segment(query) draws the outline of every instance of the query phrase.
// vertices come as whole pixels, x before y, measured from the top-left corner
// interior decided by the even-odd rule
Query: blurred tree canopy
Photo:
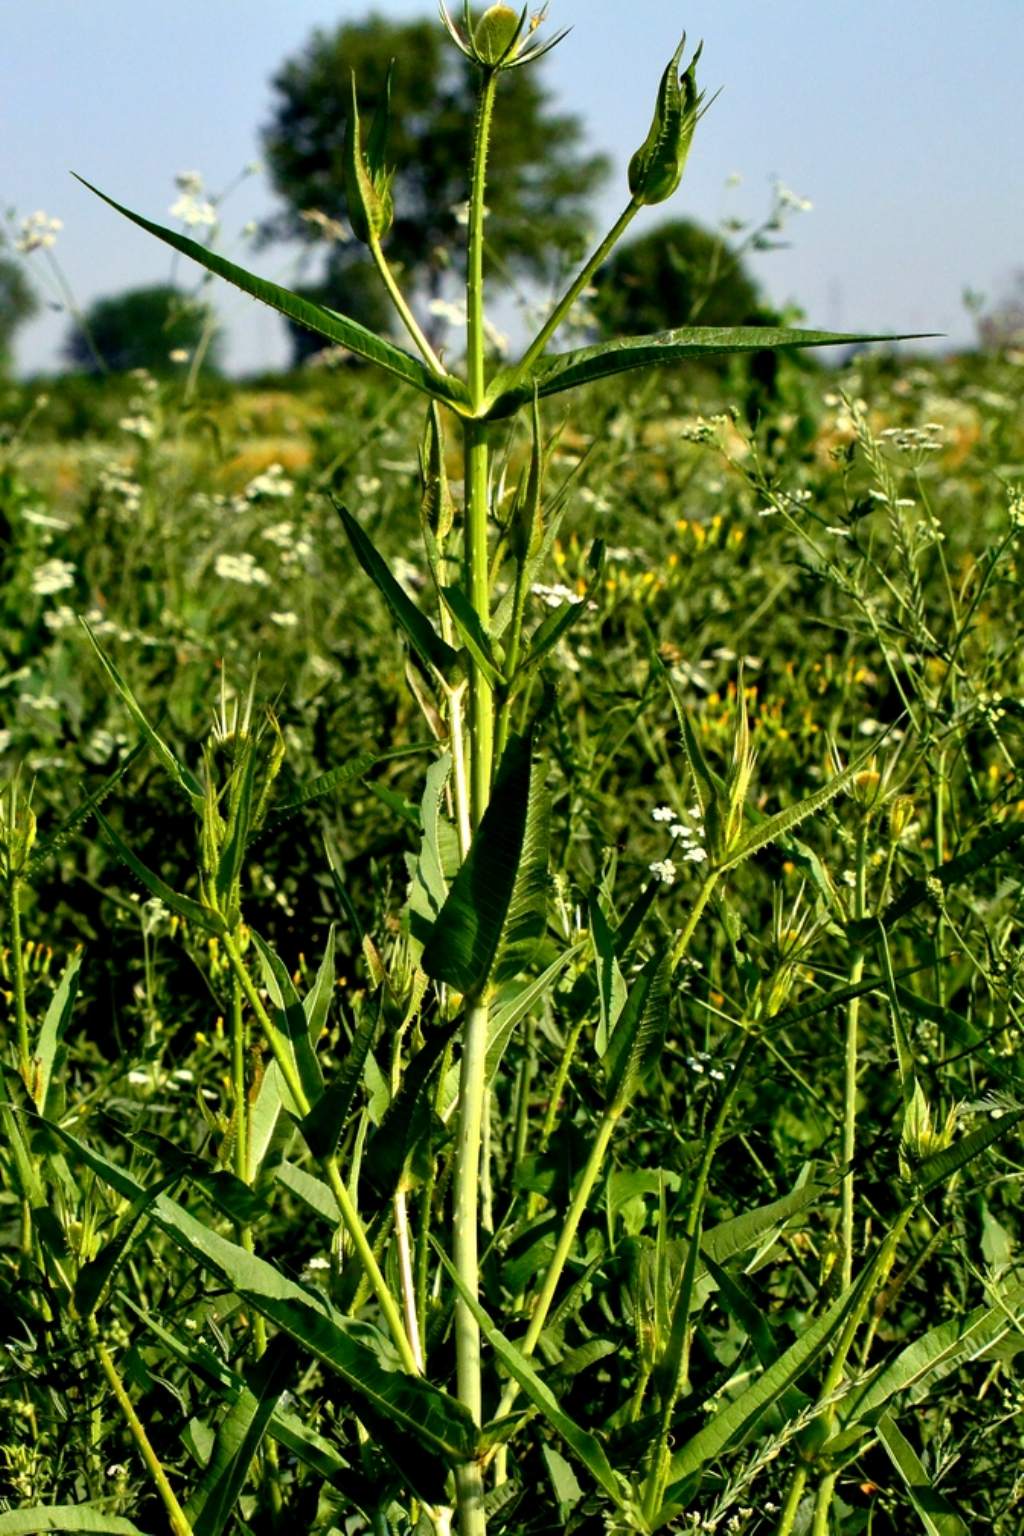
[[[731,252],[720,236],[695,222],[683,219],[665,222],[648,233],[619,247],[595,278],[597,292],[592,309],[602,333],[609,335],[644,334],[687,325],[718,326],[769,323],[775,318],[764,306],[756,283],[735,253]]]
[[[285,62],[271,81],[275,97],[272,116],[263,131],[264,153],[272,184],[287,206],[263,228],[266,238],[328,238],[331,244],[321,299],[369,324],[374,301],[365,279],[366,249],[346,236],[343,143],[350,104],[350,72],[356,72],[361,117],[368,126],[383,89],[389,61],[394,59],[389,156],[396,169],[394,188],[395,222],[384,243],[391,265],[403,269],[405,286],[429,297],[439,297],[454,254],[466,240],[460,214],[466,202],[476,97],[475,71],[450,43],[437,19],[395,24],[375,14],[364,20],[315,31],[303,51]],[[502,78],[488,165],[487,253],[514,276],[551,280],[583,252],[593,197],[609,170],[605,156],[586,153],[580,119],[553,111],[537,69],[520,69]]]
[[[39,306],[37,297],[20,264],[9,257],[0,256],[0,376],[9,372],[13,362],[13,338],[18,328],[35,314]]]
[[[156,285],[132,290],[94,301],[85,314],[86,335],[78,324],[69,331],[64,350],[65,359],[76,372],[97,373],[99,365],[90,344],[90,336],[101,359],[113,373],[142,367],[159,374],[174,366],[170,354],[178,350],[193,354],[203,341],[211,314],[209,306],[168,285]],[[214,333],[205,351],[204,368],[217,369],[219,337]]]

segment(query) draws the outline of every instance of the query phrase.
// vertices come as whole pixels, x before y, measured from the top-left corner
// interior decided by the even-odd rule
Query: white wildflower
[[[179,347],[171,350],[168,355],[168,359],[172,364],[181,365],[187,364],[190,360],[191,355],[188,349]]]
[[[294,484],[286,476],[283,466],[278,463],[272,463],[260,474],[250,481],[245,490],[245,494],[251,501],[260,498],[283,498],[291,496],[294,490]]]
[[[306,1272],[326,1271],[330,1269],[330,1261],[328,1257],[322,1255],[318,1255],[308,1259],[304,1267]]]
[[[297,615],[291,611],[274,611],[269,614],[270,621],[279,627],[284,628],[293,628],[297,626],[299,621]]]
[[[216,208],[209,199],[201,199],[193,192],[184,192],[169,208],[170,216],[190,228],[213,227],[218,223]]]
[[[60,605],[54,609],[47,611],[43,616],[43,622],[50,631],[56,633],[75,625],[76,617],[74,610],[69,605]]]
[[[697,844],[686,849],[683,854],[684,861],[697,863],[701,863],[706,861],[708,857],[707,850],[702,846]]]
[[[775,183],[775,193],[778,203],[784,208],[803,213],[812,211],[814,206],[811,200],[797,193],[780,181]]]
[[[140,415],[129,415],[120,419],[118,425],[121,430],[136,436],[144,441],[148,441],[154,436],[155,428],[152,420],[148,417]]]
[[[355,485],[360,496],[370,497],[376,494],[381,488],[382,482],[378,477],[363,474],[355,477]]]
[[[12,732],[8,729],[0,729],[0,754],[6,752],[10,745],[12,738]]]
[[[290,521],[283,521],[272,525],[262,531],[262,538],[281,548],[290,548],[294,542],[294,524]]]
[[[64,227],[61,219],[48,217],[41,209],[21,220],[21,233],[15,241],[15,248],[25,254],[37,249],[49,249],[55,245],[57,233]]]
[[[667,858],[663,860],[653,862],[648,866],[651,873],[666,886],[674,883],[677,872],[674,862]]]
[[[45,562],[37,568],[32,579],[31,588],[36,595],[47,596],[72,588],[75,583],[76,571],[72,563],[59,559],[52,559]]]
[[[675,812],[671,806],[664,805],[652,809],[651,816],[654,821],[660,823],[675,821]]]
[[[223,553],[218,555],[215,562],[215,573],[223,579],[234,581],[244,585],[267,586],[270,582],[270,578],[266,571],[257,564],[253,556],[246,551],[238,555]]]

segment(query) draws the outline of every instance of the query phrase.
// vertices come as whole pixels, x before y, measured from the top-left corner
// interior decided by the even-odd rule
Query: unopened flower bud
[[[889,831],[893,842],[898,841],[903,835],[910,823],[914,814],[915,807],[913,801],[909,796],[899,795],[892,801],[889,811]]]
[[[635,201],[644,206],[660,203],[672,195],[680,183],[690,148],[703,97],[697,88],[695,72],[702,45],[698,47],[686,71],[680,76],[677,72],[686,40],[684,35],[661,80],[654,117],[646,141],[631,159],[628,174],[629,187]]]
[[[494,4],[487,9],[477,25],[473,37],[473,46],[478,59],[483,65],[494,66],[504,60],[515,44],[522,25],[522,17],[511,7],[504,4]]]
[[[394,172],[384,164],[389,115],[391,72],[389,67],[383,98],[372,124],[365,153],[363,149],[354,74],[351,83],[351,108],[346,127],[344,165],[349,220],[356,238],[365,244],[380,240],[392,226],[394,214],[391,186]]]

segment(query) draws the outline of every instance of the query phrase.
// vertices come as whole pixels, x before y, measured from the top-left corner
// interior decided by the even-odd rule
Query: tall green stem
[[[478,1204],[481,1142],[488,1035],[488,1008],[483,1002],[469,1004],[464,1030],[460,1076],[458,1133],[455,1167],[453,1230],[453,1257],[457,1272],[474,1300],[478,1293]],[[456,1366],[459,1398],[479,1422],[482,1402],[480,1336],[479,1326],[466,1300],[460,1296],[455,1303]]]
[[[24,958],[21,931],[20,906],[20,883],[16,875],[12,875],[8,883],[10,941],[16,1029],[20,1071],[27,1090],[30,1091],[31,1059],[26,1001]]]
[[[842,1163],[845,1169],[841,1189],[841,1277],[844,1290],[852,1283],[853,1263],[855,1186],[852,1165],[856,1150],[856,1134],[857,1084],[859,1061],[859,997],[853,997],[847,1005],[844,1062],[844,1105],[842,1147]],[[866,859],[867,815],[862,814],[857,833],[854,905],[854,917],[859,920],[866,915]],[[853,952],[849,970],[850,986],[856,986],[861,982],[864,966],[864,952],[858,948]]]

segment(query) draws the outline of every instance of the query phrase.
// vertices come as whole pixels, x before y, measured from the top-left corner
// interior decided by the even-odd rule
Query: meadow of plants
[[[487,138],[502,75],[544,47],[505,6],[450,31],[480,71],[481,107],[469,166],[466,367],[447,367],[413,318],[385,256],[389,201],[382,121],[349,135],[350,213],[409,332],[409,353],[150,224],[161,239],[319,332],[334,365],[245,385],[145,374],[0,387],[0,1010],[5,1028],[0,1089],[0,1532],[239,1533],[656,1532],[1017,1534],[1024,1528],[1020,1085],[1024,462],[1020,350],[936,360],[873,346],[830,368],[812,361],[821,333],[688,330],[559,353],[551,338],[611,246],[601,245],[521,361],[499,367],[484,344],[483,223]],[[620,225],[678,185],[702,100],[678,53],[666,72]]]

